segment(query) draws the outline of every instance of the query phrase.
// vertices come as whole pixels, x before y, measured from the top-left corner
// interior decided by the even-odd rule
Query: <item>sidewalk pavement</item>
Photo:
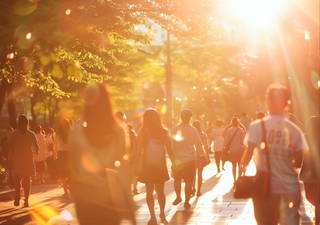
[[[183,200],[178,206],[171,206],[176,196],[173,187],[173,179],[170,179],[165,185],[166,204],[165,211],[166,217],[170,224],[186,224],[190,225],[203,224],[243,224],[247,225],[256,224],[254,217],[252,202],[250,199],[233,199],[233,181],[230,162],[225,164],[226,171],[221,173],[217,173],[213,155],[210,155],[211,163],[204,169],[203,174],[202,196],[198,197],[192,197],[191,202],[191,209],[185,210],[183,206]],[[38,224],[78,224],[75,209],[74,198],[62,198],[63,190],[56,184],[45,184],[41,185],[32,186],[32,193],[30,199],[31,207],[26,208],[16,207],[13,206],[13,200],[1,202],[0,207],[0,224],[25,224],[29,225]],[[146,190],[144,184],[139,183],[138,187],[140,194],[133,196],[134,200],[139,207],[136,213],[136,220],[138,225],[146,225],[150,218],[145,195]],[[301,224],[306,225],[312,224],[314,220],[314,207],[306,201],[304,193],[302,193],[303,199],[301,206]],[[156,195],[154,195],[155,199],[155,206],[157,218],[160,213]],[[182,199],[184,199],[184,182],[182,185]],[[127,221],[122,221],[123,225],[131,224]],[[252,169],[251,167],[251,173],[255,173]],[[160,223],[159,217],[157,222]],[[303,191],[303,184],[301,186]]]

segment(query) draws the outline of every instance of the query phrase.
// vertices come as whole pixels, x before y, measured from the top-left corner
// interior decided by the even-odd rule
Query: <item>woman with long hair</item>
[[[47,147],[44,135],[42,133],[42,129],[41,125],[37,124],[36,124],[33,129],[34,132],[37,138],[39,145],[39,153],[38,155],[34,155],[36,169],[37,177],[37,183],[40,184],[42,183],[43,184],[45,183],[44,179],[45,165],[45,161],[47,158]]]
[[[59,179],[58,167],[57,160],[54,160],[54,139],[55,133],[53,128],[49,127],[48,126],[45,130],[46,138],[45,138],[47,149],[47,156],[46,163],[49,175],[51,179],[51,180],[56,181]]]
[[[192,126],[196,128],[197,129],[203,146],[207,157],[208,160],[209,158],[209,147],[207,134],[202,131],[201,125],[199,121],[197,120],[193,122]],[[197,196],[201,196],[202,179],[202,175],[203,169],[205,165],[201,163],[201,159],[199,154],[197,152],[196,161],[196,167],[198,171],[197,185],[198,187],[197,192]],[[194,195],[196,190],[195,187],[195,180],[197,179],[194,179],[192,187],[191,195]]]
[[[69,189],[73,195],[72,190],[72,185],[70,181],[69,157],[69,153],[68,144],[69,133],[72,129],[69,123],[68,119],[62,119],[59,124],[59,126],[54,139],[54,159],[57,159],[59,177],[64,191],[63,197],[69,197],[68,189]]]
[[[301,169],[300,176],[300,180],[304,181],[304,186],[306,198],[315,208],[315,224],[319,224],[320,220],[319,216],[320,212],[320,155],[319,140],[320,142],[319,135],[320,137],[319,130],[319,126],[320,122],[319,117],[313,116],[309,120],[306,129],[306,138],[310,149],[304,153],[304,157]]]
[[[18,129],[12,132],[8,140],[9,148],[12,152],[11,154],[13,166],[14,180],[14,185],[16,193],[14,204],[15,206],[19,206],[20,202],[20,197],[21,179],[22,181],[22,185],[24,189],[25,200],[24,205],[25,207],[29,207],[29,198],[31,187],[31,181],[30,177],[35,175],[35,170],[33,154],[39,154],[39,147],[37,139],[34,133],[29,130],[29,120],[27,116],[23,114],[18,119]]]
[[[126,165],[129,156],[126,154],[125,133],[121,125],[115,120],[109,95],[105,87],[99,83],[87,85],[84,92],[85,102],[83,119],[76,123],[73,130],[70,134],[69,143],[69,147],[72,156],[70,159],[72,171],[72,177],[76,183],[75,200],[76,211],[80,224],[119,224],[122,218],[126,218],[131,220],[135,225],[134,212],[134,205],[130,189],[130,179],[128,176]]]
[[[137,175],[137,170],[139,158],[143,157],[142,169],[141,173],[138,177],[138,181],[146,184],[146,197],[147,203],[151,217],[148,223],[150,225],[157,224],[157,220],[155,215],[154,204],[154,199],[153,194],[155,190],[158,197],[158,201],[160,206],[160,216],[161,222],[167,224],[168,222],[166,219],[164,212],[165,207],[166,199],[164,192],[164,183],[170,179],[168,173],[164,149],[165,148],[170,158],[172,165],[174,162],[174,156],[173,151],[171,145],[171,140],[167,130],[163,128],[158,112],[154,109],[149,108],[144,112],[143,119],[143,124],[142,128],[138,131],[138,144],[136,158],[133,165],[133,173]],[[151,164],[148,159],[150,159],[151,155],[149,155],[150,151],[155,150],[155,146],[151,144],[155,142],[158,143],[162,151],[159,156],[156,163]]]
[[[225,145],[229,145],[230,146],[228,150],[229,152],[229,160],[232,164],[232,170],[234,181],[234,183],[237,179],[237,165],[238,167],[238,176],[241,176],[242,172],[242,166],[240,166],[240,162],[243,152],[243,142],[245,135],[244,131],[240,128],[240,121],[238,117],[234,116],[231,121],[232,125],[232,128],[228,129],[226,136],[225,143]]]

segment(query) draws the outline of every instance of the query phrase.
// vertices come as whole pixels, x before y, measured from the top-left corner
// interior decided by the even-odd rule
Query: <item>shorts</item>
[[[300,191],[293,193],[271,193],[269,197],[263,198],[252,198],[254,208],[254,212],[257,224],[262,225],[278,225],[278,223],[281,225],[289,224],[292,225],[300,225],[300,209],[301,195]]]
[[[177,165],[174,171],[174,179],[184,179],[185,182],[191,182],[194,180],[195,176],[196,169],[195,160],[188,162]]]

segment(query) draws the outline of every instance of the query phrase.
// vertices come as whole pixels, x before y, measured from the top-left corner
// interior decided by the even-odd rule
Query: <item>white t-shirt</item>
[[[214,141],[213,148],[215,152],[219,152],[223,150],[224,144],[224,139],[222,135],[224,129],[222,128],[214,128],[211,132],[210,136],[212,141]]]
[[[172,143],[172,147],[175,155],[175,159],[180,161],[178,162],[183,163],[184,163],[192,161],[196,159],[195,151],[195,147],[198,154],[201,155],[205,154],[203,148],[198,131],[195,127],[191,126],[182,126],[178,125],[174,127],[173,128],[171,134]]]
[[[292,163],[293,157],[293,153],[296,151],[300,151],[308,149],[308,145],[305,138],[299,128],[295,124],[281,116],[271,115],[264,118],[266,133],[266,138],[269,156],[271,171],[270,178],[271,176],[271,193],[284,193],[300,191],[300,188],[298,178],[298,170],[294,168]],[[261,146],[262,140],[262,128],[260,120],[256,120],[250,124],[248,132],[244,141],[246,145],[249,142],[254,143],[256,147],[253,154],[254,163],[259,171],[266,171],[267,169],[266,159],[262,154]]]

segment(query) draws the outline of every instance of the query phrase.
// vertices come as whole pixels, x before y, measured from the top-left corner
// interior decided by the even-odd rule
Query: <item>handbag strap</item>
[[[237,129],[230,140],[228,144],[230,144],[230,146],[232,142],[239,129],[238,127]]]

